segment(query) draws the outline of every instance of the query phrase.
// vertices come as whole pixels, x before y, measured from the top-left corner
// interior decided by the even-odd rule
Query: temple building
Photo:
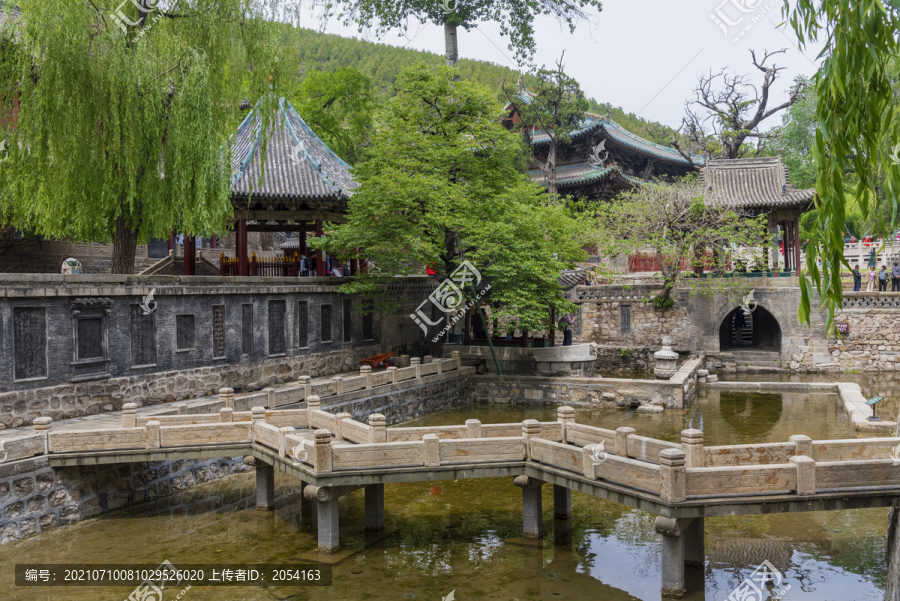
[[[754,215],[764,214],[768,216],[769,232],[773,240],[772,269],[775,273],[782,271],[797,271],[800,265],[801,245],[799,230],[800,215],[812,208],[816,195],[815,189],[798,189],[790,183],[789,174],[780,156],[772,157],[740,159],[709,159],[702,170],[703,181],[706,192],[706,202],[712,206],[723,207]],[[783,245],[777,244],[780,229]]]

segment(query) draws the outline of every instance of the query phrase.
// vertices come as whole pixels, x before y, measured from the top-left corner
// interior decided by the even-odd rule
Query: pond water
[[[453,590],[455,600],[659,600],[660,556],[653,515],[573,492],[573,519],[554,522],[550,487],[543,492],[546,536],[538,542],[522,538],[521,491],[505,478],[385,485],[385,530],[366,535],[362,490],[340,500],[342,551],[334,557],[332,587],[195,587],[183,594],[182,600],[443,600]],[[242,474],[176,495],[0,547],[0,600],[123,600],[132,588],[11,588],[14,563],[161,563],[284,563],[317,560],[315,530],[309,503],[300,503],[293,479],[278,475],[279,508],[275,513],[254,510],[254,474]],[[880,601],[884,591],[887,509],[783,514],[706,519],[707,566],[688,570],[686,600],[723,601],[765,559],[777,566],[791,587],[784,600]],[[806,434],[814,438],[856,437],[835,395],[749,395],[715,394],[707,389],[689,411],[649,415],[618,409],[577,409],[577,421],[609,428],[630,425],[642,434],[676,441],[683,427],[703,427],[707,444],[786,440],[792,434]],[[455,424],[476,416],[485,423],[555,419],[555,406],[477,406],[428,416],[413,425]],[[166,593],[165,601],[175,599],[178,589]]]

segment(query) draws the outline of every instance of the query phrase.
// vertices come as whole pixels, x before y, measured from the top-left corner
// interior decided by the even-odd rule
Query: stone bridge
[[[121,425],[87,430],[55,431],[49,417],[36,420],[33,434],[5,441],[0,457],[47,455],[52,467],[83,466],[243,455],[256,458],[257,506],[266,510],[274,507],[274,474],[277,469],[304,482],[303,496],[315,502],[319,552],[330,553],[340,549],[338,498],[361,488],[365,489],[366,528],[378,530],[384,525],[384,483],[510,477],[523,491],[523,533],[530,538],[543,536],[541,499],[543,484],[553,485],[554,517],[565,519],[571,515],[571,490],[657,514],[656,527],[662,538],[662,594],[672,597],[684,593],[684,565],[704,561],[704,518],[729,515],[834,510],[890,506],[900,494],[900,458],[895,459],[900,438],[876,438],[816,441],[798,434],[786,442],[705,447],[701,430],[683,430],[680,444],[641,436],[628,426],[612,430],[576,423],[573,407],[559,407],[557,421],[485,424],[473,418],[458,426],[388,428],[384,415],[372,413],[365,424],[347,414],[322,411],[319,396],[309,395],[304,409],[255,408],[237,412],[227,403],[217,414],[138,417],[132,404],[123,412]]]

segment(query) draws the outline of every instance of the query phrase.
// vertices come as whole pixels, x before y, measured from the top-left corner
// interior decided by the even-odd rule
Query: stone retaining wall
[[[253,390],[296,379],[301,375],[315,377],[358,368],[360,359],[378,354],[382,348],[373,344],[343,350],[238,363],[108,379],[103,381],[71,383],[41,388],[0,393],[0,430],[31,424],[35,418],[43,416],[58,420],[120,410],[124,403],[135,402],[142,406],[183,400],[213,394],[221,387],[229,387],[238,390]]]
[[[124,464],[88,467],[51,468],[46,457],[0,465],[0,544],[99,515],[103,513],[160,497],[171,495],[232,474],[250,470],[241,457],[204,460],[191,459],[160,462]]]
[[[830,362],[817,364],[819,368],[846,369],[854,369],[872,371],[900,370],[900,306],[896,307],[885,306],[869,308],[846,308],[836,317],[836,321],[849,324],[850,331],[840,340],[834,339],[828,340],[828,348],[831,358]],[[800,356],[792,359],[800,359],[798,367],[809,366],[811,362]]]
[[[662,411],[665,407],[678,408],[689,406],[696,395],[697,371],[702,363],[701,359],[687,362],[671,380],[649,380],[602,378],[554,378],[499,376],[479,376],[472,383],[472,397],[474,401],[493,404],[545,403],[581,405],[636,407],[639,411],[654,412]]]

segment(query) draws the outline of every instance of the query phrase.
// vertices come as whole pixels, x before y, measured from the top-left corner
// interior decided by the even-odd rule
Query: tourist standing
[[[874,266],[870,266],[870,269],[868,273],[867,282],[867,292],[870,292],[874,291],[875,283],[877,275]]]
[[[743,346],[743,332],[746,327],[746,320],[745,315],[743,310],[739,310],[736,315],[734,320],[734,324],[736,343],[737,346]]]
[[[854,267],[852,273],[854,282],[854,286],[853,291],[855,292],[860,290],[861,286],[862,275],[859,269],[858,265]]]
[[[572,326],[575,322],[575,317],[570,314],[565,314],[562,319],[563,332],[564,336],[563,342],[563,346],[568,346],[572,345],[572,334],[573,336]]]
[[[888,278],[888,273],[885,265],[882,265],[881,271],[879,273],[879,291],[886,291],[887,282]]]
[[[896,260],[891,271],[892,285],[892,291],[900,291],[900,266]]]

